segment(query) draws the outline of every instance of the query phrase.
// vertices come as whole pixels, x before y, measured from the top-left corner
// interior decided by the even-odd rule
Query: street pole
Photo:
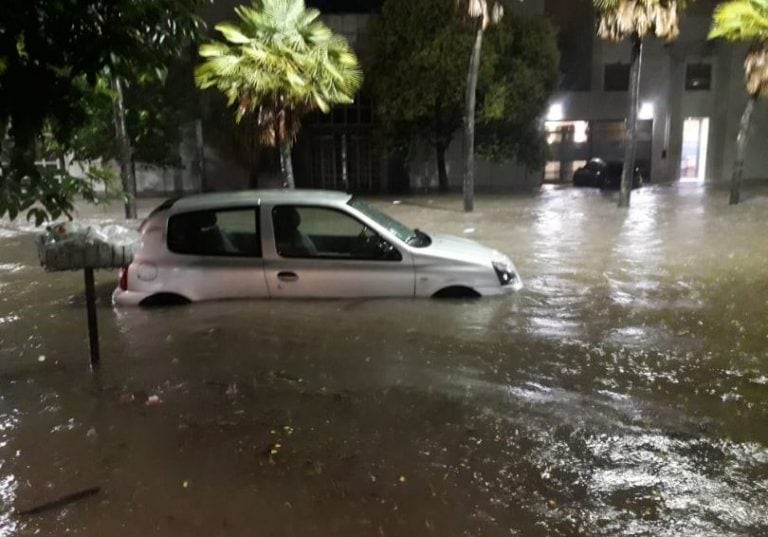
[[[85,294],[86,301],[88,329],[90,348],[90,364],[92,369],[98,368],[100,360],[99,342],[97,318],[95,299],[94,269],[87,266],[84,270]]]

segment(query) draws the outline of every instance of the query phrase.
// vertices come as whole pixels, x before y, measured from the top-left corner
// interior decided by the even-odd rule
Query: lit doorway
[[[680,177],[681,181],[699,182],[706,178],[706,165],[709,127],[709,118],[686,118],[683,127],[683,133],[682,150],[680,166]]]

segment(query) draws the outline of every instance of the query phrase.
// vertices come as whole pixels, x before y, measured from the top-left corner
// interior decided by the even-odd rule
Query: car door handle
[[[297,274],[293,272],[287,271],[282,271],[277,274],[277,278],[282,281],[286,282],[290,282],[297,281],[299,278]]]

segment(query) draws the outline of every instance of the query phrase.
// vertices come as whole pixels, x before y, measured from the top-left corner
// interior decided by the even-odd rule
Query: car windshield
[[[356,209],[382,226],[402,241],[414,246],[420,246],[423,241],[422,238],[423,233],[418,230],[412,229],[369,204],[357,198],[353,198],[348,202],[351,207]]]

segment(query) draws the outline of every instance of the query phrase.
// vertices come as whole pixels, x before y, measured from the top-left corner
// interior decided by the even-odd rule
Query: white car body
[[[511,260],[499,252],[467,239],[445,235],[428,236],[417,231],[408,240],[403,240],[405,227],[345,193],[330,191],[291,190],[265,190],[195,195],[168,201],[155,210],[141,225],[142,244],[132,263],[121,272],[120,284],[112,296],[116,305],[148,305],[168,299],[178,302],[242,298],[335,298],[477,296],[501,295],[521,289],[522,282]],[[315,214],[360,227],[360,235],[337,235],[335,228],[330,235],[304,235],[309,242],[348,244],[350,253],[360,240],[368,258],[345,258],[334,252],[328,256],[313,244],[314,254],[290,258],[281,254],[275,233],[277,227],[284,226],[288,212],[300,222],[291,221],[293,234],[301,234],[301,226],[324,225],[323,220],[302,224],[300,218]],[[248,229],[222,233],[229,239],[208,248],[238,251],[237,255],[221,254],[178,253],[186,248],[197,249],[195,239],[215,228],[221,241],[221,226],[244,227],[252,211],[254,220],[253,238],[248,236]],[[221,222],[236,216],[241,219],[230,225]],[[256,252],[252,255],[241,253],[249,248]],[[169,224],[173,221],[173,228],[169,242]]]

